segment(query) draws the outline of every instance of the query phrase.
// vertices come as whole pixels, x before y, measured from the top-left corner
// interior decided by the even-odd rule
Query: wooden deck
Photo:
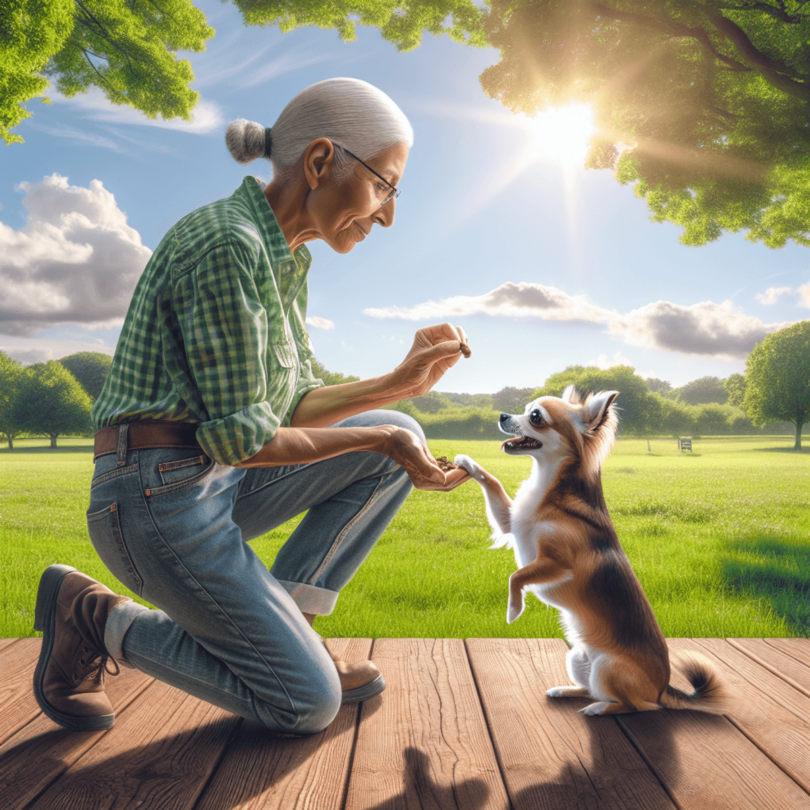
[[[570,808],[676,808],[700,810],[810,810],[810,639],[669,639],[671,650],[698,650],[717,663],[738,695],[737,708],[725,718],[691,711],[663,711],[603,718],[578,715],[587,699],[547,699],[546,687],[567,683],[564,665],[566,646],[561,640],[448,639],[333,639],[329,645],[349,660],[371,656],[385,675],[388,690],[366,703],[343,707],[334,722],[320,735],[282,740],[245,721],[130,669],[109,680],[108,690],[117,712],[115,727],[105,732],[67,733],[39,712],[30,685],[40,643],[39,639],[1,639],[0,644],[0,809],[77,810],[117,808],[221,810],[260,808],[286,810],[445,810],[566,810]],[[688,688],[677,676],[674,685]]]

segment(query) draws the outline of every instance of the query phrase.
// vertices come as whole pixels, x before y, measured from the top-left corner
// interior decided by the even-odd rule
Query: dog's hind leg
[[[548,689],[546,693],[549,697],[587,697],[592,695],[588,686],[590,678],[590,661],[586,649],[580,645],[576,645],[569,650],[566,657],[566,668],[570,678],[577,686],[561,686]]]

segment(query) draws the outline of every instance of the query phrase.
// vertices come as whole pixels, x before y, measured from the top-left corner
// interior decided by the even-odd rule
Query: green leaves
[[[529,113],[573,102],[592,104],[598,131],[586,164],[591,168],[612,168],[619,183],[633,185],[636,196],[646,200],[654,221],[672,221],[683,228],[681,243],[697,246],[717,239],[725,232],[747,231],[747,239],[780,248],[790,239],[807,246],[810,205],[810,10],[796,0],[724,3],[719,0],[689,3],[672,0],[539,0],[518,3],[495,0],[484,24],[491,43],[501,50],[501,62],[485,71],[481,78],[484,91],[515,111]]]
[[[9,130],[30,114],[21,107],[22,102],[45,91],[49,84],[46,77],[53,79],[59,92],[68,97],[98,86],[112,103],[130,106],[143,112],[147,117],[179,118],[188,121],[200,94],[188,87],[194,76],[188,60],[176,60],[176,50],[204,51],[206,41],[216,33],[207,24],[205,16],[187,0],[15,0],[0,0],[4,45],[0,53],[0,135],[7,144],[23,141]],[[7,25],[5,8],[9,9]]]

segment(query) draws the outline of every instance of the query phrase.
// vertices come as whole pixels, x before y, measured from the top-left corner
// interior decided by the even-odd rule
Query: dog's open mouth
[[[501,447],[502,450],[509,450],[518,449],[525,450],[538,449],[542,447],[542,442],[525,436],[514,436],[502,442]]]

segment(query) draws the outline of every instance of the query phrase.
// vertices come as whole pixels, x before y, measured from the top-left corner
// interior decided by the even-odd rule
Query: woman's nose
[[[395,209],[396,203],[395,199],[392,199],[387,203],[379,208],[378,212],[380,216],[379,223],[384,227],[389,227],[393,224],[395,217]]]

